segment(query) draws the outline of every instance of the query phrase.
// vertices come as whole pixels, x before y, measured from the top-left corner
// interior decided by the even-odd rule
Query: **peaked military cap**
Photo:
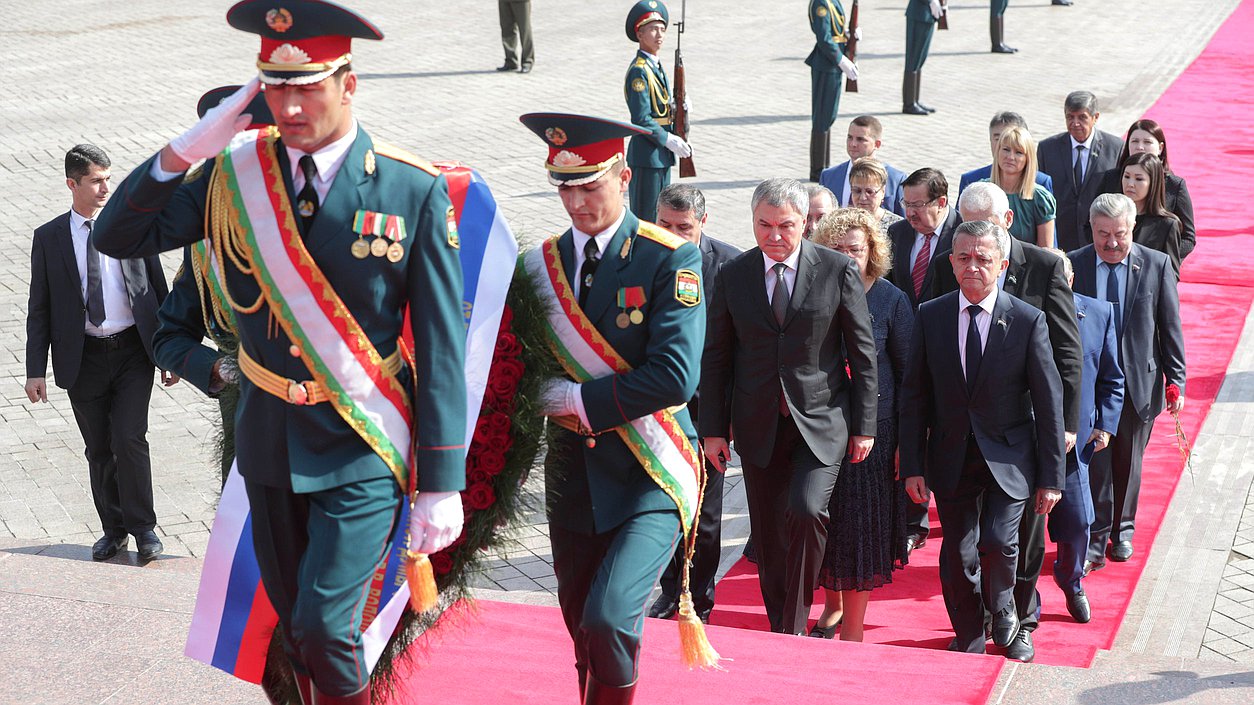
[[[625,29],[628,37],[633,43],[638,41],[638,31],[645,25],[654,21],[660,21],[669,25],[669,13],[664,3],[659,0],[641,0],[632,7],[627,17]]]
[[[257,129],[275,124],[272,114],[264,98],[264,93],[259,92],[242,112],[251,115],[252,121],[246,129]],[[229,97],[243,86],[237,85],[229,85],[213,89],[205,93],[199,100],[197,106],[198,117],[203,117],[207,112]]]
[[[376,26],[354,11],[325,0],[242,0],[228,10],[227,21],[232,27],[261,36],[261,48],[257,63],[262,83],[271,84],[309,85],[323,80],[351,61],[351,39],[356,38],[382,40],[383,34]]]
[[[557,113],[531,113],[520,116],[520,121],[546,142],[550,149],[546,164],[549,182],[554,185],[581,185],[593,182],[605,174],[616,163],[624,158],[624,138],[634,135],[646,135],[648,131],[626,122],[573,114]]]

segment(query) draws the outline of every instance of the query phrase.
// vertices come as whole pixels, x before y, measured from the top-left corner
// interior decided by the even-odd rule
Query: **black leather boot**
[[[918,80],[919,72],[906,72],[903,77],[902,91],[903,95],[903,106],[902,110],[903,114],[914,115],[927,115],[928,111],[918,104]]]
[[[1010,54],[1017,53],[1017,49],[1009,46],[1004,43],[1004,16],[990,17],[990,26],[991,48],[991,53]]]
[[[592,675],[588,673],[586,691],[582,705],[631,705],[634,697],[635,682],[622,686],[611,686],[600,682]]]

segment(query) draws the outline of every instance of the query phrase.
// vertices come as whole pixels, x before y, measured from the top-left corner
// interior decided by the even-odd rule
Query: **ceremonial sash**
[[[566,277],[557,245],[558,238],[551,238],[541,246],[527,253],[523,264],[541,301],[548,305],[547,330],[552,351],[566,372],[578,383],[613,375],[629,373],[633,369],[596,329],[578,304]],[[613,428],[637,459],[646,472],[677,505],[686,536],[693,528],[698,508],[700,487],[700,459],[684,431],[670,410],[664,409]]]
[[[343,419],[385,462],[403,488],[408,486],[412,415],[407,394],[399,383],[383,371],[381,356],[309,254],[298,231],[274,145],[278,134],[270,129],[238,133],[221,157],[218,169],[225,180],[230,200],[227,210],[235,245],[246,259],[273,317],[300,349],[302,358],[314,379],[330,392],[330,402]],[[224,265],[219,260],[213,268],[225,290]]]

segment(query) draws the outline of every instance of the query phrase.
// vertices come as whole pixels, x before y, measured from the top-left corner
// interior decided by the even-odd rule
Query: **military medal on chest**
[[[358,210],[354,220],[354,231],[358,236],[350,247],[350,251],[355,258],[364,259],[368,256],[385,257],[392,263],[398,263],[404,256],[404,248],[401,242],[407,236],[403,216],[386,214],[365,210]]]
[[[637,325],[643,322],[644,316],[641,309],[645,303],[646,299],[643,287],[636,286],[620,288],[617,294],[617,304],[621,311],[616,318],[616,325],[620,328],[626,328],[631,325]]]

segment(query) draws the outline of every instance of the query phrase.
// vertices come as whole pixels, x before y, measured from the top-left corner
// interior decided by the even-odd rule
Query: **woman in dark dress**
[[[849,255],[860,267],[876,341],[879,394],[878,420],[875,446],[863,463],[844,465],[833,492],[829,508],[830,520],[826,553],[818,582],[825,588],[825,609],[809,636],[833,639],[837,624],[841,624],[841,640],[862,642],[865,614],[871,590],[891,582],[891,572],[906,565],[906,499],[901,481],[896,476],[897,420],[896,397],[905,369],[914,315],[906,295],[881,276],[891,270],[891,247],[873,215],[859,208],[845,208],[827,215],[816,227],[813,241]]]
[[[1122,182],[1122,192],[1135,202],[1137,209],[1136,225],[1133,234],[1134,242],[1166,254],[1170,257],[1178,281],[1180,270],[1181,256],[1180,220],[1166,208],[1164,193],[1164,166],[1157,156],[1146,153],[1130,156],[1123,169]]]
[[[1153,154],[1161,159],[1165,175],[1165,208],[1178,218],[1180,231],[1179,257],[1176,263],[1179,272],[1179,263],[1191,253],[1196,244],[1196,233],[1192,201],[1185,180],[1171,171],[1165,135],[1158,123],[1152,120],[1144,119],[1132,123],[1126,134],[1123,149],[1115,168],[1104,174],[1100,190],[1104,193],[1122,193],[1123,168],[1130,157],[1142,153]]]

